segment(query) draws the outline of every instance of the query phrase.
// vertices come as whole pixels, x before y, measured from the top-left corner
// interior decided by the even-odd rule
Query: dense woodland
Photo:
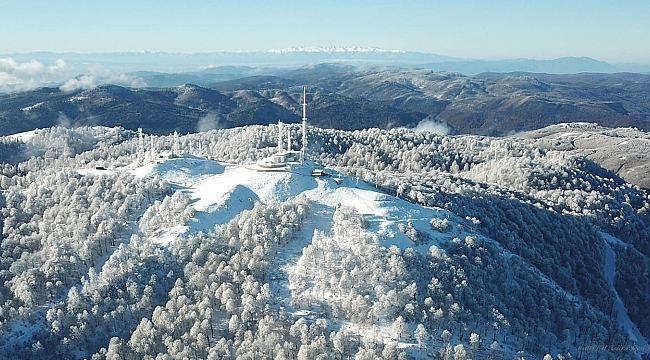
[[[53,128],[40,130],[25,142],[0,137],[0,198],[2,227],[0,269],[0,354],[5,358],[177,359],[267,358],[284,359],[512,358],[516,356],[566,358],[635,358],[631,351],[583,351],[581,346],[632,344],[627,329],[616,320],[622,305],[646,340],[650,338],[650,204],[647,193],[587,160],[530,146],[522,139],[472,136],[444,136],[402,129],[346,131],[309,128],[309,157],[348,176],[356,177],[392,195],[420,205],[442,209],[453,216],[432,219],[426,232],[405,222],[399,227],[413,242],[412,248],[383,247],[378,235],[368,230],[364,217],[345,205],[332,209],[330,230],[313,232],[299,255],[287,262],[288,299],[273,285],[279,259],[287,256],[287,248],[301,239],[303,225],[314,217],[313,203],[302,195],[285,202],[259,202],[224,225],[180,236],[166,247],[155,242],[159,230],[187,223],[194,215],[189,196],[159,177],[138,178],[121,169],[153,161],[136,134],[119,128]],[[250,164],[276,150],[276,125],[210,131],[178,137],[179,149],[227,163]],[[172,148],[173,136],[146,136],[144,143],[160,150]],[[606,258],[608,249],[615,251],[614,283],[607,279]],[[441,243],[430,241],[431,232],[446,240]],[[108,170],[87,172],[100,166]]]

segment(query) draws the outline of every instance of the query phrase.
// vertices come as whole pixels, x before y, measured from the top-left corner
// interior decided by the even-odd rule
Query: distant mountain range
[[[459,72],[468,75],[473,75],[485,72],[538,72],[558,74],[589,72],[609,73],[618,72],[629,72],[650,73],[650,64],[612,64],[585,57],[567,57],[545,60],[523,59],[489,60],[464,59],[428,53],[351,46],[347,47],[300,47],[276,50],[244,52],[219,52],[187,54],[143,51],[138,52],[96,53],[89,54],[40,52],[5,54],[0,54],[0,58],[9,58],[19,61],[37,61],[49,63],[62,59],[73,67],[79,70],[98,65],[112,69],[128,72],[147,70],[169,73],[194,72],[221,66],[249,66],[259,68],[276,68],[276,72],[284,69],[326,62],[338,62],[369,66],[408,66],[443,71]]]
[[[569,122],[590,122],[609,127],[635,127],[646,131],[650,130],[648,115],[650,111],[650,76],[630,73],[559,75],[520,73],[501,74],[486,73],[470,77],[456,73],[427,70],[374,70],[336,63],[315,65],[285,71],[280,75],[239,76],[256,73],[253,67],[221,67],[208,70],[215,79],[229,79],[201,85],[190,84],[161,88],[134,88],[115,85],[85,86],[85,78],[77,78],[79,86],[46,88],[0,96],[0,134],[4,135],[59,124],[120,126],[133,130],[141,127],[148,133],[165,134],[175,131],[183,133],[245,125],[274,123],[280,120],[290,123],[301,121],[302,86],[308,86],[308,116],[310,124],[321,127],[347,129],[409,127],[436,124],[446,132],[457,134],[504,135],[541,128],[553,124]],[[158,73],[140,73],[141,81],[171,82],[174,76]]]
[[[521,72],[554,74],[609,73],[627,72],[650,74],[650,64],[612,64],[585,57],[569,57],[546,60],[516,59],[506,60],[480,60],[455,58],[436,54],[358,47],[304,47],[276,50],[249,52],[221,52],[188,54],[152,52],[92,53],[88,54],[40,52],[0,54],[0,94],[25,91],[39,88],[64,86],[65,90],[78,89],[89,89],[102,84],[108,84],[141,88],[165,88],[189,83],[206,86],[219,82],[250,76],[282,76],[297,69],[325,64],[336,64],[374,71],[387,70],[420,69],[460,73],[469,76],[490,72],[504,73]]]

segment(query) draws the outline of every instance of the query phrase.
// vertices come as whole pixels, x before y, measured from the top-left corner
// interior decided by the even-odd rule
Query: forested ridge
[[[0,94],[0,134],[4,135],[38,128],[64,124],[118,126],[133,130],[142,127],[146,132],[160,134],[195,132],[216,128],[226,128],[257,124],[274,124],[279,118],[286,122],[300,122],[302,85],[309,83],[310,123],[318,126],[349,130],[371,128],[415,127],[422,123],[433,122],[455,134],[477,134],[498,136],[520,131],[529,131],[564,122],[594,122],[607,127],[634,127],[646,131],[650,128],[648,121],[650,78],[647,74],[621,73],[612,74],[592,73],[556,75],[539,73],[486,73],[468,76],[455,72],[408,68],[355,66],[339,63],[323,63],[290,70],[285,68],[280,74],[255,76],[270,70],[249,68],[224,75],[232,80],[219,82],[219,76],[209,70],[201,74],[134,74],[137,82],[121,85],[105,84],[86,89],[72,89],[49,87],[11,94]]]
[[[269,358],[277,359],[512,358],[516,356],[566,358],[635,358],[640,351],[585,351],[585,346],[635,344],[642,348],[650,336],[648,305],[650,290],[650,203],[646,192],[584,158],[535,147],[525,139],[476,136],[444,136],[406,129],[341,131],[309,127],[309,158],[355,182],[386,196],[379,198],[395,207],[410,203],[407,213],[426,208],[431,218],[392,218],[384,221],[402,233],[393,237],[375,228],[378,220],[349,205],[328,205],[304,194],[267,200],[249,198],[251,205],[222,224],[204,224],[189,183],[173,183],[161,172],[146,176],[133,175],[156,159],[156,153],[176,147],[195,156],[190,162],[214,160],[229,166],[252,163],[276,151],[276,125],[217,130],[181,136],[146,136],[143,142],[136,133],[119,128],[88,127],[40,129],[24,139],[0,138],[2,227],[0,269],[0,354],[6,358],[172,359]],[[189,228],[167,243],[160,238],[175,228]],[[297,139],[300,128],[288,126]],[[288,181],[303,181],[296,175],[288,175]]]

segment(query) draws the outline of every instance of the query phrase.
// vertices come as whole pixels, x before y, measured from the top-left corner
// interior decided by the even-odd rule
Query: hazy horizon
[[[241,2],[229,1],[158,2],[149,0],[133,2],[121,1],[92,3],[76,0],[53,2],[36,0],[31,2],[6,1],[0,14],[0,32],[7,35],[0,44],[0,54],[27,53],[41,51],[61,53],[105,53],[146,51],[187,54],[199,53],[264,51],[302,46],[355,46],[435,54],[464,59],[496,60],[507,59],[553,59],[565,57],[587,57],[612,63],[637,63],[650,64],[650,47],[641,45],[650,43],[650,24],[647,20],[650,2],[637,0],[615,3],[580,0],[569,2],[554,0],[539,4],[502,0],[492,2],[468,1],[453,2],[408,0],[400,2],[386,1],[329,2],[289,1],[279,3],[260,1]]]
[[[353,45],[345,46],[328,45],[320,46],[311,46],[298,46],[283,48],[274,48],[255,50],[222,50],[195,52],[180,52],[141,50],[98,52],[51,51],[45,50],[37,50],[21,52],[0,53],[0,56],[9,56],[18,55],[22,58],[39,54],[94,56],[124,54],[162,54],[184,56],[219,54],[227,54],[284,53],[294,51],[310,52],[314,53],[319,52],[343,52],[341,51],[328,50],[335,48],[352,48],[363,49],[367,50],[358,52],[371,52],[367,49],[371,49],[379,53],[407,53],[437,56],[443,58],[447,58],[451,61],[480,61],[489,62],[525,60],[544,61],[573,58],[576,59],[584,58],[614,65],[624,65],[629,64],[650,65],[650,61],[646,62],[622,61],[623,62],[610,61],[589,56],[572,55],[552,57],[514,57],[492,58],[478,58],[480,57],[469,58],[455,57],[442,53],[415,51],[400,49],[389,49],[374,47],[357,46]],[[312,50],[317,48],[323,51]],[[35,56],[33,60],[39,60]]]
[[[218,65],[261,65],[254,62],[236,62],[242,58],[205,59],[183,62],[182,55],[265,52],[300,47],[354,47],[437,55],[439,60],[551,60],[565,58],[588,58],[620,66],[605,71],[626,71],[647,73],[650,68],[650,47],[641,44],[650,44],[649,0],[632,0],[621,3],[580,0],[568,2],[551,0],[539,5],[511,0],[486,2],[469,0],[455,2],[411,0],[396,2],[387,0],[350,2],[337,0],[328,2],[298,1],[272,2],[255,0],[244,3],[230,0],[219,1],[165,2],[149,0],[136,1],[88,2],[77,0],[51,1],[39,0],[25,2],[9,0],[3,2],[0,18],[0,33],[5,34],[0,44],[0,93],[26,90],[71,81],[73,86],[88,86],[108,82],[137,86],[142,82],[125,74],[139,69],[170,73],[196,71]],[[175,57],[144,57],[126,59],[99,55],[142,52],[180,55]]]

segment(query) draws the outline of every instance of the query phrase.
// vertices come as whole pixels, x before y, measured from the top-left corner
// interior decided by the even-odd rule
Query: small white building
[[[283,171],[287,170],[290,164],[295,164],[300,162],[300,153],[293,151],[284,151],[282,152],[276,153],[268,157],[257,162],[256,166],[251,168],[252,169],[258,171]]]

